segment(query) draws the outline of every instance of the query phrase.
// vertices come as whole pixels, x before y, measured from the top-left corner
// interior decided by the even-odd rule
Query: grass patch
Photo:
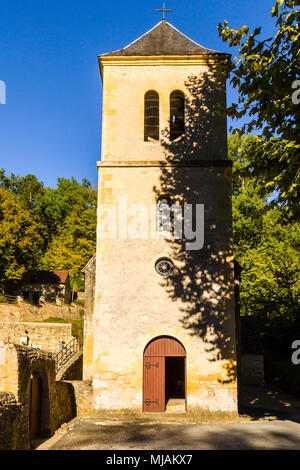
[[[38,321],[37,323],[71,323],[71,321],[65,319],[57,318],[51,318],[51,317],[47,319],[42,321]]]
[[[51,317],[47,319],[42,321],[38,321],[37,323],[54,323],[59,324],[57,323],[64,324],[70,324],[71,322],[72,328],[72,336],[73,336],[78,339],[78,340],[81,344],[83,343],[84,327],[84,319],[82,318],[78,320],[69,320],[58,318],[53,318]]]
[[[80,343],[83,344],[84,325],[84,321],[82,317],[80,320],[74,320],[70,323],[72,323],[72,335],[77,338]]]

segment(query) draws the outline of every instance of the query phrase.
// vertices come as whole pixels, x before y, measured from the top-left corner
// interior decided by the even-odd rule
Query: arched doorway
[[[160,336],[150,341],[147,345],[144,351],[143,370],[143,412],[164,412],[166,408],[169,399],[176,398],[184,399],[186,404],[186,352],[184,347],[177,339],[167,336]]]
[[[41,402],[42,388],[41,379],[32,375],[30,379],[30,416],[29,414],[30,422],[30,440],[34,439],[40,436],[41,430]]]
[[[48,376],[46,371],[33,371],[30,377],[29,388],[29,416],[30,438],[31,441],[41,437],[46,437],[50,435],[50,415],[49,392]]]

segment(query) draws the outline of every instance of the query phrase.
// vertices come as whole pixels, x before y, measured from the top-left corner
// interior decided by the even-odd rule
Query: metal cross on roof
[[[163,9],[156,9],[157,12],[163,12],[163,18],[161,19],[165,20],[165,12],[170,12],[174,10],[168,9],[165,8],[165,3],[163,3]]]

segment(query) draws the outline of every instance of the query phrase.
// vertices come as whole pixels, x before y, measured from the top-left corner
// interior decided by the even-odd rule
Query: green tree
[[[261,28],[257,28],[251,33],[246,25],[237,30],[229,29],[227,20],[218,26],[219,33],[224,42],[228,42],[230,47],[240,46],[238,56],[228,65],[228,73],[231,73],[231,84],[238,90],[239,96],[238,101],[230,106],[227,111],[228,115],[233,118],[245,118],[245,123],[239,131],[243,133],[260,132],[252,152],[248,157],[251,162],[253,168],[267,189],[275,192],[273,201],[286,211],[288,215],[299,216],[299,196],[300,174],[299,166],[300,144],[299,124],[300,120],[300,106],[292,102],[293,84],[299,76],[300,32],[300,17],[299,2],[295,0],[277,0],[272,10],[271,16],[276,20],[276,33],[274,38],[259,39]]]
[[[97,200],[96,191],[92,188],[90,183],[85,179],[81,183],[77,182],[75,178],[68,179],[64,178],[58,178],[57,188],[46,188],[37,196],[36,205],[33,210],[35,218],[38,220],[38,225],[39,231],[42,235],[45,242],[45,250],[47,250],[48,246],[61,231],[68,217],[77,206],[83,209],[90,207],[93,212],[96,212],[96,208]]]
[[[37,230],[37,224],[23,200],[18,195],[0,186],[0,289],[6,288],[8,281],[15,281],[21,278],[25,271],[31,269],[35,269],[38,265],[41,256],[43,241]]]
[[[96,248],[96,193],[85,179],[81,185],[74,180],[59,179],[56,196],[60,214],[58,219],[62,220],[57,228],[57,232],[53,237],[44,256],[42,263],[43,267],[47,269],[65,269],[70,270],[73,288],[82,290],[84,286],[82,280],[83,276],[81,270],[94,253]]]
[[[233,162],[233,220],[234,252],[235,258],[242,267],[241,296],[241,315],[255,315],[266,340],[280,346],[288,337],[289,345],[293,334],[300,326],[300,281],[299,272],[300,224],[294,220],[290,220],[278,207],[274,208],[257,175],[251,171],[251,165],[249,161],[251,157],[251,142],[255,142],[256,137],[235,135],[229,136],[229,155]]]
[[[79,183],[74,179],[58,178],[57,188],[47,188],[33,175],[20,176],[16,175],[6,176],[4,170],[0,170],[0,188],[7,205],[10,200],[11,217],[12,228],[5,220],[1,220],[2,238],[2,243],[10,253],[10,256],[2,258],[2,270],[1,279],[6,279],[7,283],[20,278],[21,274],[27,270],[34,269],[70,269],[72,283],[82,288],[82,275],[80,271],[95,251],[96,237],[96,211],[97,195],[88,180],[84,179]],[[18,223],[23,228],[26,220],[30,224],[25,235],[29,235],[29,228],[32,239],[32,251],[28,248],[23,257],[13,249],[13,240],[10,252],[8,248],[10,238],[18,236]],[[24,237],[23,243],[25,248],[28,237]],[[22,239],[25,233],[20,230],[19,235]],[[6,206],[5,218],[9,217]],[[38,239],[38,248],[35,244]],[[22,216],[18,215],[23,212]]]
[[[270,338],[278,344],[282,338],[289,337],[298,331],[300,326],[300,284],[299,269],[300,227],[299,223],[281,224],[281,212],[277,208],[270,209],[263,219],[263,228],[260,243],[255,247],[249,248],[239,257],[243,268],[241,290],[242,314],[254,314],[265,336]]]
[[[228,141],[228,157],[233,161],[232,174],[232,187],[233,199],[232,203],[233,213],[233,229],[235,252],[236,259],[242,255],[246,249],[256,247],[261,238],[263,223],[263,217],[268,209],[268,193],[262,184],[253,171],[249,158],[257,141],[257,137],[250,134],[246,136],[235,133],[229,136]]]
[[[20,195],[21,199],[25,202],[26,206],[31,209],[36,205],[36,199],[38,195],[42,194],[44,190],[44,186],[42,182],[38,181],[35,175],[29,174],[23,177],[22,176],[11,174],[10,178],[6,176],[4,169],[0,169],[0,187],[3,187],[11,191],[16,194]]]
[[[245,250],[257,247],[261,240],[263,225],[263,217],[267,210],[267,205],[265,201],[259,193],[259,190],[253,181],[247,181],[239,194],[233,197],[233,230],[235,249],[235,253],[238,258],[244,254]]]

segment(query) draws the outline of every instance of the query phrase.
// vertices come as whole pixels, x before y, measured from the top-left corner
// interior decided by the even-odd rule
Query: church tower
[[[99,184],[95,299],[93,315],[85,334],[84,375],[93,380],[94,408],[119,409],[138,407],[144,411],[165,411],[174,401],[185,407],[199,406],[215,410],[237,411],[235,315],[234,308],[234,266],[232,246],[231,181],[231,165],[227,158],[227,141],[226,118],[221,109],[226,103],[226,85],[221,66],[228,60],[228,55],[204,48],[181,33],[164,19],[151,30],[123,49],[98,56],[103,86],[102,161],[98,162]]]

